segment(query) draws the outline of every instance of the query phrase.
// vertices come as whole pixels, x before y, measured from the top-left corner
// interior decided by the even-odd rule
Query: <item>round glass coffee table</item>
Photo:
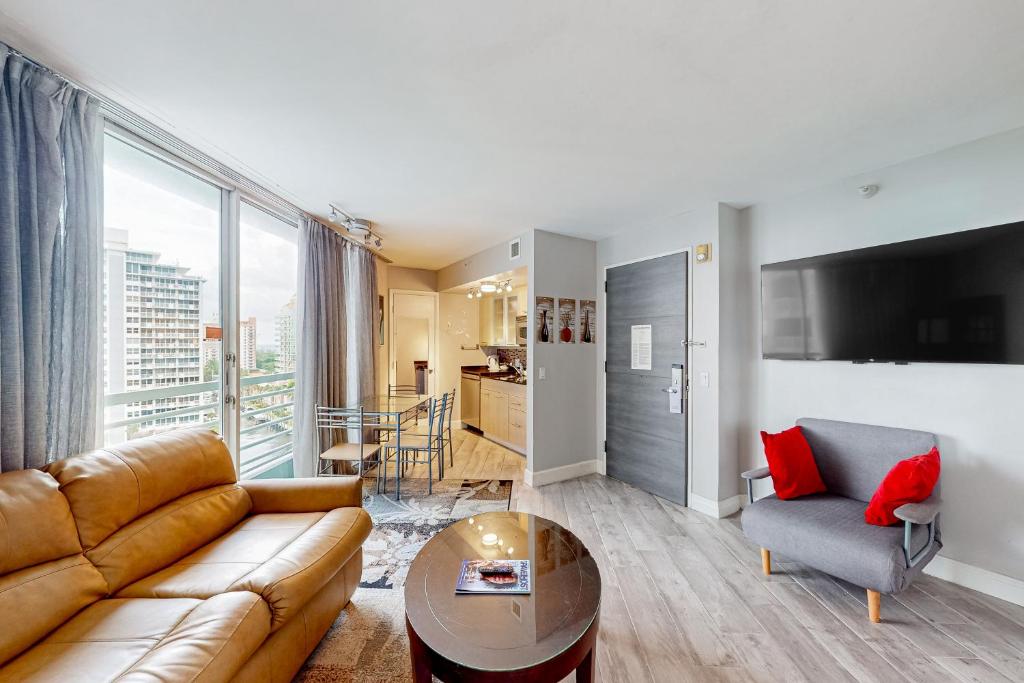
[[[406,625],[410,639],[414,680],[428,683],[433,675],[444,681],[559,681],[575,669],[577,681],[592,681],[601,593],[600,573],[593,557],[577,537],[553,521],[525,513],[492,512],[459,521],[428,540],[409,568],[405,586]],[[455,594],[456,584],[463,559],[527,559],[531,560],[531,594]]]

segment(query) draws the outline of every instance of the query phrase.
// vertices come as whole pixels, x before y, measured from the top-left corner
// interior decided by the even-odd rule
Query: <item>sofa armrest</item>
[[[743,472],[740,476],[744,479],[749,480],[763,479],[771,475],[768,466],[764,466]]]
[[[340,477],[277,479],[256,479],[238,482],[248,493],[253,501],[252,514],[277,513],[325,512],[339,507],[362,507],[362,482],[359,476]]]
[[[753,490],[753,481],[759,479],[763,479],[770,476],[770,472],[767,466],[756,468],[741,473],[741,477],[746,480],[746,484],[748,497],[748,504],[752,504],[755,502]]]
[[[898,519],[915,524],[926,524],[931,523],[940,511],[941,505],[941,499],[934,495],[919,503],[915,503],[905,504],[895,509],[893,513]]]

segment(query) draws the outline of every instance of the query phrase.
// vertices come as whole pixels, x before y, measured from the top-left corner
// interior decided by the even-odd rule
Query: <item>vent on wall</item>
[[[521,238],[517,238],[509,241],[509,260],[515,260],[521,257]]]

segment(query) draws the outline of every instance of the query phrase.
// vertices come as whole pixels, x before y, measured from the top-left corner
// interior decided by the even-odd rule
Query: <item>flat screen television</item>
[[[832,360],[863,362],[924,362],[1024,364],[1024,222],[997,226],[766,265],[761,267],[762,356],[769,359]]]

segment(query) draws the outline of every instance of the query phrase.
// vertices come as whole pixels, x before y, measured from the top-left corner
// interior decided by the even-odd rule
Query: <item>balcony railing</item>
[[[240,469],[242,477],[252,477],[275,466],[291,457],[293,448],[294,382],[294,372],[286,372],[269,375],[244,377],[241,381]]]
[[[108,442],[115,443],[180,427],[199,426],[219,430],[221,423],[221,381],[212,381],[109,394],[105,398],[106,418],[104,427]],[[268,374],[241,378],[240,417],[240,473],[243,478],[255,476],[290,459],[293,447],[294,372]]]

